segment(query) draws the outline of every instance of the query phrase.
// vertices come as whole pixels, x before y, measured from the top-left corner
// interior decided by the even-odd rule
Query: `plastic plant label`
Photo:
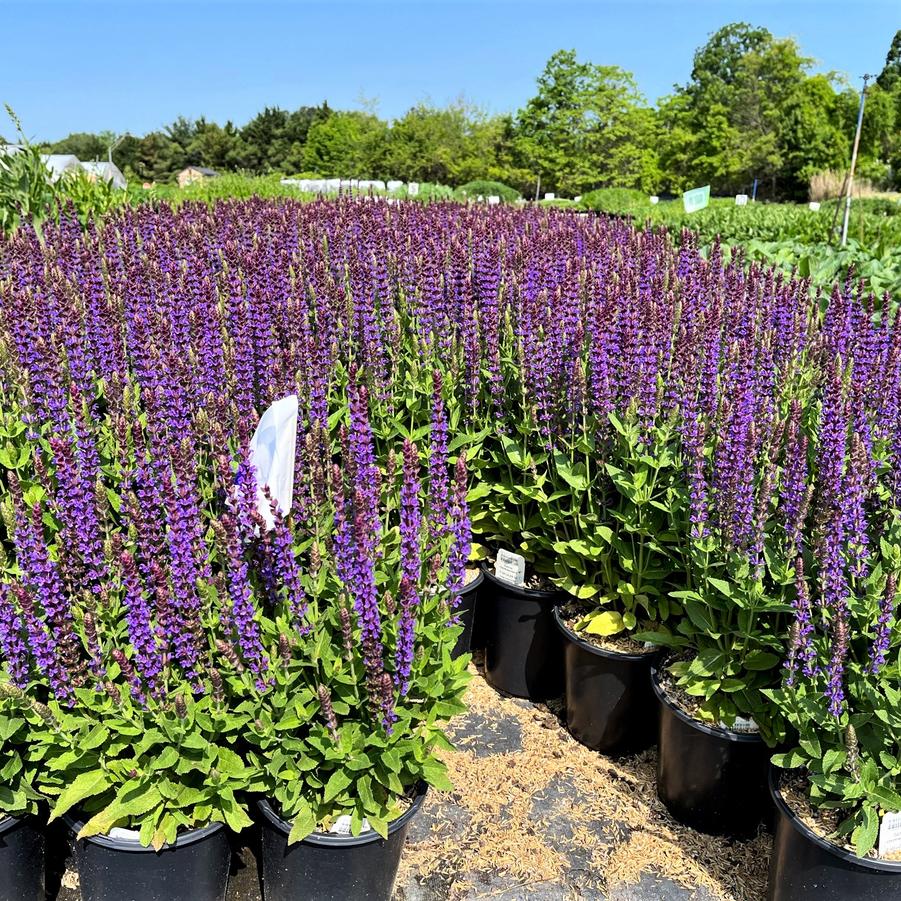
[[[748,201],[748,195],[744,194],[739,194],[735,196],[735,206],[743,206],[747,205]]]
[[[500,197],[497,195],[489,195],[487,199],[489,205],[498,205],[500,202]]]
[[[753,718],[747,718],[736,715],[734,723],[729,727],[720,721],[719,726],[725,730],[740,734],[755,734],[759,732],[759,726]]]
[[[650,204],[655,205],[659,203],[659,196],[655,195],[651,195],[649,198]]]
[[[879,857],[886,857],[901,850],[901,812],[886,812],[881,820],[879,831],[878,850]]]
[[[329,830],[330,834],[349,835],[352,833],[352,816],[344,814],[338,817]],[[362,822],[361,833],[369,832],[371,828],[365,817]]]
[[[413,182],[409,182],[407,188],[408,196],[418,196],[420,186],[419,183]]]
[[[495,576],[500,580],[518,587],[523,587],[525,582],[525,559],[520,555],[502,549],[498,551],[495,566]]]
[[[556,196],[554,192],[547,192],[544,196],[545,201],[546,200],[555,200]]]
[[[710,197],[710,185],[690,190],[683,193],[683,205],[686,213],[694,212],[702,209],[708,206]]]
[[[814,201],[809,201],[809,209],[812,211],[818,211],[821,205],[820,202]]]
[[[298,411],[298,399],[296,395],[291,395],[274,402],[263,414],[250,443],[250,456],[256,470],[258,487],[257,508],[270,530],[274,527],[274,519],[269,502],[262,488],[267,485],[271,497],[276,503],[283,514],[287,514],[292,507]]]

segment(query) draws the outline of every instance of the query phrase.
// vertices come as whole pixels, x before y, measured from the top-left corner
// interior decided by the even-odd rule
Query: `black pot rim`
[[[485,581],[484,571],[480,565],[477,571],[477,577],[466,583],[460,592],[461,597],[470,593],[479,587]]]
[[[791,809],[781,794],[779,782],[784,771],[771,763],[768,775],[768,785],[771,797],[780,813],[795,831],[824,851],[845,862],[860,868],[886,873],[901,874],[901,861],[884,861],[879,859],[861,858],[849,851],[818,835],[805,825]]]
[[[0,816],[0,835],[10,831],[20,825],[24,822],[24,818],[5,813]]]
[[[558,589],[534,589],[522,588],[497,578],[484,561],[480,565],[483,575],[490,583],[502,588],[513,596],[536,601],[561,599],[565,593]]]
[[[335,848],[360,847],[383,839],[374,829],[356,836],[313,832],[298,843]],[[420,809],[427,793],[427,787],[424,783],[417,786],[417,792],[409,808],[399,817],[390,823],[388,827],[389,837],[405,826]],[[263,797],[257,800],[257,807],[268,822],[287,837],[292,826],[278,816],[270,803]]]
[[[660,685],[658,675],[658,668],[655,662],[651,668],[651,681],[654,692],[661,704],[665,705],[675,716],[698,731],[717,738],[738,743],[753,744],[763,744],[763,739],[757,733],[739,733],[701,722],[693,718],[679,708],[669,700]]]
[[[77,839],[117,851],[135,853],[159,853],[151,846],[143,846],[138,839],[114,838],[108,835],[98,835]],[[165,843],[159,851],[176,850],[201,841],[221,830],[225,830],[225,824],[220,822],[211,822],[205,826],[195,829],[187,830],[178,834],[174,843]],[[63,816],[63,820],[76,837],[87,820],[67,813]]]
[[[632,661],[652,660],[660,653],[660,649],[650,650],[644,653],[638,653],[622,652],[608,649],[600,648],[584,639],[568,627],[560,615],[561,606],[557,605],[553,612],[555,621],[564,637],[581,648],[597,656],[613,659]]]

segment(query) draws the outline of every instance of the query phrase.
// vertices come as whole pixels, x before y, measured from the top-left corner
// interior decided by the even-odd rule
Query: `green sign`
[[[708,205],[710,197],[710,185],[687,191],[683,193],[683,199],[684,209],[686,213],[694,212],[703,209]]]

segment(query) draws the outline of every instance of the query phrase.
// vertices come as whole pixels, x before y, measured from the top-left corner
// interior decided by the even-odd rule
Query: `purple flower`
[[[451,600],[451,607],[455,608],[459,605],[462,592],[465,585],[466,567],[471,551],[471,525],[467,500],[468,485],[465,453],[461,451],[455,467],[455,476],[450,520],[452,539],[448,564],[448,588]]]
[[[791,641],[789,653],[785,666],[788,671],[787,684],[794,684],[798,668],[801,667],[804,675],[808,677],[813,676],[816,670],[815,666],[816,652],[813,645],[813,639],[815,628],[812,617],[812,610],[810,596],[804,572],[803,560],[799,556],[795,565],[795,578],[796,596],[793,604],[795,619],[791,632]]]
[[[893,572],[888,575],[884,592],[880,603],[874,638],[870,651],[870,672],[877,673],[885,665],[886,657],[891,641],[891,628],[894,617],[897,589],[897,576]]]
[[[7,665],[7,669],[13,683],[19,687],[25,688],[28,682],[29,670],[29,654],[25,639],[24,626],[14,604],[11,587],[5,583],[0,583],[0,648]]]
[[[123,600],[125,605],[129,639],[135,651],[135,659],[141,676],[154,696],[160,695],[161,690],[159,679],[163,669],[161,656],[154,631],[149,604],[142,588],[134,557],[124,550],[120,557],[124,595]]]

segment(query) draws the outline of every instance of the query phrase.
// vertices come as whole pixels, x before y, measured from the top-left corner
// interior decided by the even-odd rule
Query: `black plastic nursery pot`
[[[0,819],[0,901],[45,901],[45,837],[39,823],[31,818],[21,818],[6,816]]]
[[[658,796],[676,820],[705,833],[745,837],[755,834],[768,812],[769,800],[766,783],[770,750],[758,735],[733,732],[698,722],[679,709],[667,698],[660,685],[656,665],[651,669],[651,684],[659,702],[657,789]]]
[[[326,833],[314,833],[289,847],[288,841],[291,825],[279,817],[271,805],[263,799],[257,803],[262,816],[262,879],[263,901],[346,901],[364,898],[368,901],[390,901],[403,847],[410,822],[420,809],[426,794],[425,786],[421,786],[409,809],[389,825],[387,840],[370,830],[357,836]]]
[[[560,696],[563,686],[561,640],[554,618],[554,609],[566,596],[561,592],[520,588],[500,580],[483,564],[484,582],[479,599],[479,614],[484,626],[486,679],[494,687],[511,695],[538,701]]]
[[[140,844],[137,833],[123,831],[111,836],[98,835],[76,841],[75,855],[82,901],[224,901],[227,888],[230,862],[230,849],[228,832],[222,823],[213,823],[205,827],[180,834],[173,845],[165,845],[159,852]],[[76,836],[85,823],[73,817],[65,816],[66,824]]]
[[[563,645],[566,719],[569,731],[579,742],[595,750],[614,756],[636,753],[652,745],[657,739],[658,704],[651,686],[650,673],[652,666],[659,657],[659,653],[630,654],[601,649],[582,639],[567,626],[556,607],[554,617]]]
[[[769,775],[769,790],[776,812],[776,829],[770,862],[767,901],[898,901],[901,897],[901,862],[861,858],[817,835],[804,824],[787,805],[779,789],[781,771],[772,766]]]
[[[471,651],[472,647],[472,639],[479,592],[484,580],[483,572],[479,571],[476,577],[466,584],[460,596],[460,601],[454,612],[463,628],[463,632],[459,635],[451,654],[452,658],[456,658]]]

